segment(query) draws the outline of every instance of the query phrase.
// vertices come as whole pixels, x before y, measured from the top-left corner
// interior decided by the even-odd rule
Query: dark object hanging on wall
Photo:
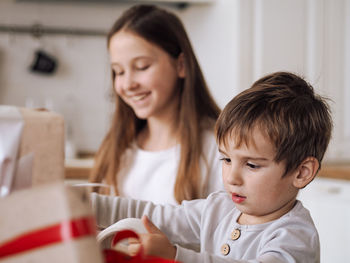
[[[37,50],[35,53],[34,59],[30,67],[30,71],[36,73],[48,75],[52,75],[56,71],[58,63],[56,58],[53,57],[42,50]]]

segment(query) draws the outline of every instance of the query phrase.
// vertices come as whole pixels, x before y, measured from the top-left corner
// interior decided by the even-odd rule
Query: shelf
[[[186,8],[190,5],[195,4],[207,4],[212,3],[215,1],[213,0],[17,0],[16,2],[22,2],[31,3],[29,2],[47,4],[54,3],[65,4],[69,3],[76,4],[162,4],[169,5],[179,8],[177,9],[182,9]]]

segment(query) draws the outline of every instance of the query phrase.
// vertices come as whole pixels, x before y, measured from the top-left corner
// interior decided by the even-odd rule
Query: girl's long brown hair
[[[179,202],[202,197],[201,180],[199,161],[202,154],[202,136],[204,129],[213,128],[220,111],[209,91],[186,32],[182,23],[175,15],[167,11],[151,5],[136,5],[126,11],[114,24],[108,35],[108,46],[112,36],[121,30],[126,30],[134,33],[162,48],[173,58],[178,58],[181,53],[185,57],[185,79],[179,80],[180,90],[180,101],[178,107],[178,119],[180,135],[181,155],[174,190],[175,199]],[[138,134],[146,124],[146,120],[138,119],[132,109],[114,92],[116,103],[116,107],[111,126],[95,157],[95,164],[90,177],[90,182],[99,182],[104,181],[108,184],[113,186],[118,195],[118,187],[117,174],[121,168],[122,156],[136,138]],[[112,71],[113,82],[115,76]]]

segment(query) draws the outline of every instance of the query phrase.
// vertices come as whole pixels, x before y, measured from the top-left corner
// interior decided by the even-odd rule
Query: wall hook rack
[[[102,37],[106,37],[107,32],[102,30],[82,29],[73,28],[53,27],[44,26],[40,24],[33,24],[32,26],[14,25],[0,25],[0,33],[19,34],[30,34],[38,38],[44,35],[64,35],[79,36]]]

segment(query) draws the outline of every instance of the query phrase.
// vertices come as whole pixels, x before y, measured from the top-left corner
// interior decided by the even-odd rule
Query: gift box
[[[5,263],[22,263],[26,262],[47,263],[74,263],[80,262],[89,263],[102,263],[103,261],[101,250],[96,239],[96,225],[89,202],[89,195],[81,188],[66,185],[63,183],[55,183],[42,185],[23,190],[17,191],[0,199],[0,209],[1,213],[0,222],[0,262]]]
[[[64,120],[62,116],[56,113],[43,110],[20,108],[13,106],[0,105],[0,196],[6,196],[12,191],[49,182],[64,180]]]
[[[32,185],[36,185],[40,184],[64,179],[64,120],[62,116],[56,113],[43,110],[39,110],[23,108],[19,108],[20,112],[22,115],[24,123],[22,134],[19,147],[18,159],[29,154],[33,154],[34,158],[32,172]]]

